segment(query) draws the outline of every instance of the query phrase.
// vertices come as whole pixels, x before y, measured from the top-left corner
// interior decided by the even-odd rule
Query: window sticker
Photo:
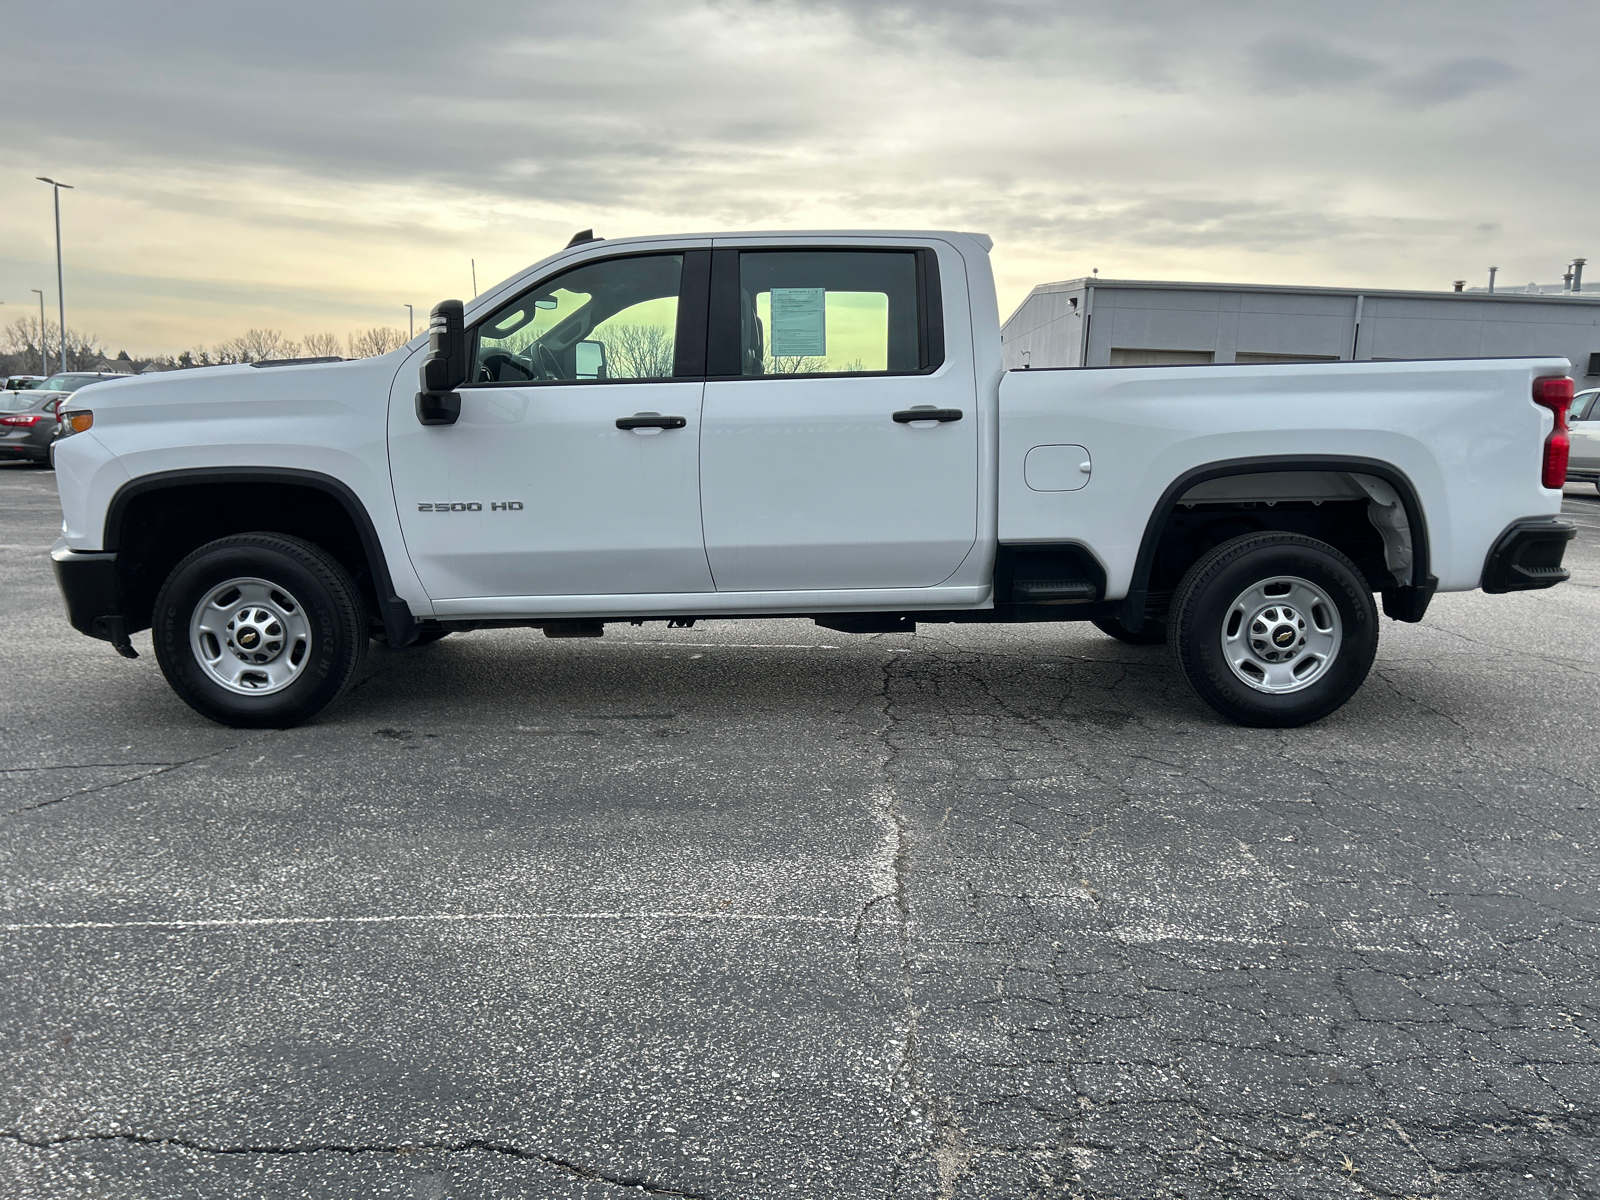
[[[769,353],[775,357],[826,356],[825,288],[771,288],[771,324]]]

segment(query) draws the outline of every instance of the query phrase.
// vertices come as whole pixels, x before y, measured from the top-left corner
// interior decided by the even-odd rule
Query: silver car
[[[38,390],[0,391],[0,462],[22,460],[42,465],[49,464],[53,442],[60,436],[63,427],[58,420],[58,409],[67,397],[63,393]]]
[[[1577,393],[1569,410],[1570,453],[1567,477],[1569,482],[1592,482],[1600,490],[1600,388],[1583,390]]]

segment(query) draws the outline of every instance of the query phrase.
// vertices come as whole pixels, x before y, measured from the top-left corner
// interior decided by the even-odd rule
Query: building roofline
[[[1310,294],[1354,298],[1358,296],[1412,299],[1448,299],[1466,301],[1509,301],[1521,303],[1600,303],[1600,291],[1573,293],[1530,293],[1511,291],[1452,291],[1232,283],[1146,280],[1086,277],[1036,285],[1028,296],[1080,291],[1089,287],[1122,289],[1224,291],[1288,294]]]

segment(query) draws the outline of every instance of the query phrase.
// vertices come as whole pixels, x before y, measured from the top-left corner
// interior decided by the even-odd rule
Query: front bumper
[[[1576,524],[1561,517],[1523,518],[1512,523],[1497,540],[1487,556],[1480,585],[1485,592],[1494,594],[1549,588],[1570,578],[1570,572],[1561,565],[1566,546],[1576,535]]]
[[[51,558],[58,585],[66,605],[68,618],[73,628],[86,635],[111,642],[126,658],[137,656],[129,643],[125,619],[122,613],[115,553],[74,551],[62,539],[52,547]]]

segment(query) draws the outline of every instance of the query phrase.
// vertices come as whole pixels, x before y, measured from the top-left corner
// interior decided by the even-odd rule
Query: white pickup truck
[[[307,719],[340,696],[374,637],[400,648],[483,626],[534,626],[552,637],[601,635],[607,622],[794,616],[846,633],[908,632],[927,622],[1088,620],[1125,642],[1169,642],[1199,697],[1232,721],[1265,726],[1299,726],[1338,709],[1362,683],[1376,654],[1379,615],[1417,622],[1436,590],[1505,592],[1555,585],[1573,525],[1559,518],[1572,381],[1561,358],[1003,371],[988,238],[973,234],[827,232],[600,239],[588,235],[474,300],[437,305],[427,335],[381,358],[224,366],[102,384],[72,403],[55,459],[65,523],[52,555],[72,625],[134,657],[129,634],[152,627],[156,658],[175,691],[201,714],[230,725],[280,727]]]

